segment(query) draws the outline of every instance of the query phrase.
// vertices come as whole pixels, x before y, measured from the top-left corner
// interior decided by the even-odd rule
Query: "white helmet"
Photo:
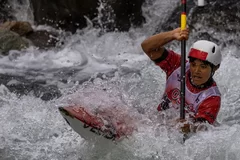
[[[221,62],[222,56],[220,52],[220,48],[215,43],[205,40],[200,40],[196,42],[192,45],[192,46],[190,51],[188,57],[190,57],[198,59],[205,61],[207,61],[211,63],[216,66],[220,64]]]

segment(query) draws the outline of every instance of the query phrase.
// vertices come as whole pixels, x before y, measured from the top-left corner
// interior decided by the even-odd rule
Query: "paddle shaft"
[[[181,96],[180,113],[180,119],[185,119],[185,77],[186,61],[186,40],[182,40],[181,43],[181,88],[180,86],[181,92]],[[186,0],[181,0],[182,7],[181,20],[181,29],[185,29],[186,27]]]

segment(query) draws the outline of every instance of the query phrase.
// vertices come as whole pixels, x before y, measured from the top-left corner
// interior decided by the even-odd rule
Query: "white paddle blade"
[[[205,6],[205,0],[198,0],[198,6],[201,7]]]

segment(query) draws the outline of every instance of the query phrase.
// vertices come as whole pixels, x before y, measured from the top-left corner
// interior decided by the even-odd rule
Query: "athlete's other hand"
[[[182,119],[178,119],[175,121],[175,125],[178,130],[183,133],[186,134],[191,133],[189,132],[195,133],[201,131],[207,131],[208,129],[207,124],[203,122],[197,122],[193,123],[186,121],[188,120]]]
[[[187,134],[191,132],[191,128],[189,127],[191,127],[189,123],[184,119],[177,119],[176,122],[176,126],[179,131],[184,134]]]

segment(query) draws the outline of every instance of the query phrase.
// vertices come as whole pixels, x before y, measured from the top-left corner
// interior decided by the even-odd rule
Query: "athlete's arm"
[[[165,32],[160,33],[152,36],[143,41],[141,45],[143,50],[148,56],[150,59],[154,61],[155,60],[161,58],[161,55],[162,57],[164,51],[164,47],[163,46],[168,43],[174,40],[187,40],[188,38],[189,31],[188,29],[182,30],[179,28],[178,28],[171,31]]]

